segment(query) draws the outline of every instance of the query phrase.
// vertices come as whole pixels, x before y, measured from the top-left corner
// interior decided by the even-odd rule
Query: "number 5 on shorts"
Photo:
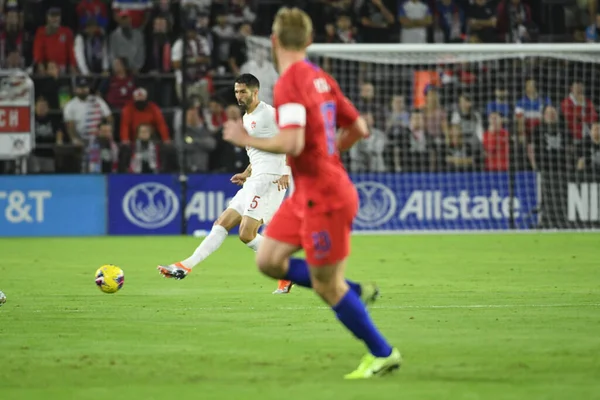
[[[260,198],[260,196],[256,195],[252,200],[250,206],[251,209],[256,209],[258,206],[258,201]]]

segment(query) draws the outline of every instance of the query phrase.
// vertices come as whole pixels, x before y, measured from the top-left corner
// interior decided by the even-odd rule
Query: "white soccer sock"
[[[258,249],[264,238],[261,234],[257,234],[255,238],[251,241],[246,244],[247,246],[256,252]]]
[[[208,257],[208,256],[214,252],[221,246],[228,234],[228,231],[222,226],[218,225],[214,225],[209,234],[199,245],[191,256],[180,262],[187,268],[192,268]]]

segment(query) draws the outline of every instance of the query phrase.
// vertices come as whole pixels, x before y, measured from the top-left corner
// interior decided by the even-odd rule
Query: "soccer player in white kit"
[[[164,277],[182,279],[190,273],[192,269],[220,247],[231,229],[239,225],[239,239],[256,252],[263,238],[258,232],[261,225],[268,223],[282,202],[289,184],[289,168],[286,164],[285,155],[269,153],[252,148],[246,148],[251,163],[244,172],[235,175],[231,178],[231,182],[243,186],[231,201],[228,207],[215,222],[211,231],[189,258],[174,264],[157,266],[159,271]],[[271,137],[276,135],[278,131],[274,108],[258,99],[260,85],[258,79],[251,74],[242,74],[235,80],[234,89],[238,104],[244,109],[243,124],[249,135],[257,137]],[[293,284],[289,281],[280,281],[277,289],[274,294],[288,294]]]

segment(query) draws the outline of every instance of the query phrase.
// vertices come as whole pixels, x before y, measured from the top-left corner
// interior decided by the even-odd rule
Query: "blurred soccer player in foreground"
[[[400,367],[401,353],[391,346],[375,327],[366,309],[366,304],[377,297],[377,289],[371,285],[361,285],[344,278],[346,259],[349,254],[351,226],[358,209],[358,195],[340,160],[338,152],[347,150],[358,141],[368,136],[368,128],[356,109],[342,93],[336,81],[318,67],[306,60],[306,49],[312,39],[312,22],[307,14],[296,8],[281,8],[275,18],[272,35],[273,58],[281,76],[274,89],[274,105],[280,132],[272,138],[259,138],[250,136],[241,123],[232,121],[225,124],[224,138],[239,146],[248,146],[273,153],[287,154],[295,184],[294,194],[285,200],[267,227],[264,240],[257,252],[257,263],[261,272],[272,278],[289,280],[300,286],[312,288],[331,307],[342,324],[359,339],[365,343],[369,351],[356,370],[346,375],[345,379],[359,379],[380,376]],[[290,257],[300,249],[305,249],[306,259]],[[342,128],[341,134],[336,136],[337,126]]]

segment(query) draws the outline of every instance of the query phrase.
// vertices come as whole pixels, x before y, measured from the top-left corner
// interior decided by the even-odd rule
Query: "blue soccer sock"
[[[312,288],[312,284],[308,265],[305,259],[295,258],[291,258],[289,261],[288,271],[284,279],[291,281],[296,284],[300,286],[308,288]],[[361,285],[357,283],[346,279],[346,283],[350,286],[351,290],[359,296],[362,294],[362,290]]]
[[[392,349],[385,339],[377,329],[373,323],[365,307],[355,292],[350,289],[339,302],[338,304],[332,307],[337,317],[356,337],[364,342],[373,356],[378,357],[387,357],[391,354]]]

